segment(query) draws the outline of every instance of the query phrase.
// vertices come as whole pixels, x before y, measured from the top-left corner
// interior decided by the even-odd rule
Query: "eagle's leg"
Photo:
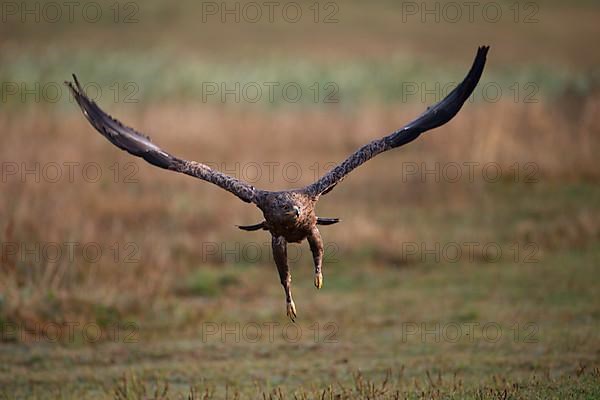
[[[297,315],[295,305],[292,298],[291,291],[291,275],[289,269],[287,257],[287,242],[283,237],[279,236],[280,237],[272,236],[272,249],[274,258],[279,274],[281,283],[284,289],[285,295],[286,296],[287,312],[288,317],[294,322]]]
[[[324,253],[323,244],[320,233],[317,227],[313,226],[312,230],[308,237],[308,241],[313,255],[313,259],[315,267],[315,273],[314,284],[317,289],[321,288],[323,284],[322,265],[323,255]]]

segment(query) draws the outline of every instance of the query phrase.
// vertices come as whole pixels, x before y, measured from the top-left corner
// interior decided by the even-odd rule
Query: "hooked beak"
[[[298,217],[300,216],[301,211],[299,207],[297,206],[293,206],[293,210],[292,210],[286,214],[288,215]]]

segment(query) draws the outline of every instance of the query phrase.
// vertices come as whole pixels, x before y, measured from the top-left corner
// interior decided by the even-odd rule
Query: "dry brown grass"
[[[220,257],[208,258],[203,243],[229,244],[267,241],[260,235],[242,234],[233,225],[259,221],[259,212],[211,185],[155,169],[120,152],[93,131],[76,111],[63,114],[44,107],[14,114],[0,113],[3,142],[0,157],[4,163],[25,163],[29,167],[68,162],[99,163],[104,177],[95,183],[83,180],[77,168],[73,183],[64,178],[55,184],[32,176],[7,176],[2,185],[5,196],[0,197],[0,214],[3,248],[0,290],[3,294],[2,313],[3,320],[30,323],[49,321],[120,319],[125,316],[151,314],[157,305],[176,297],[186,285],[181,281],[198,268],[232,262]],[[326,230],[325,239],[339,248],[338,257],[363,251],[387,261],[401,258],[398,243],[434,240],[438,227],[421,226],[417,220],[402,227],[404,214],[393,213],[399,203],[404,208],[426,207],[437,213],[440,195],[444,198],[443,210],[450,211],[470,207],[469,197],[486,185],[478,172],[475,183],[440,181],[405,176],[404,163],[426,163],[427,168],[453,162],[499,163],[505,175],[517,162],[522,175],[525,163],[536,164],[535,179],[546,181],[598,180],[599,176],[595,156],[600,149],[599,96],[591,96],[581,103],[575,117],[564,103],[517,104],[506,102],[469,105],[451,124],[398,151],[380,156],[352,174],[335,192],[322,200],[320,214],[343,217],[343,228]],[[177,106],[168,104],[134,112],[114,111],[123,120],[152,135],[157,142],[177,155],[235,169],[245,178],[248,162],[262,165],[262,178],[252,183],[267,189],[289,188],[309,183],[315,175],[314,166],[338,161],[366,141],[390,131],[421,110],[414,106],[366,107],[351,113],[336,109],[286,109],[273,113],[199,105]],[[100,261],[90,263],[78,256],[73,262],[64,256],[56,262],[15,253],[5,244],[14,243],[22,248],[65,242],[96,243],[104,250]],[[548,244],[565,232],[559,219],[543,231],[522,221],[516,232],[525,242],[533,237]],[[114,182],[110,168],[116,161],[121,169],[132,160],[139,169],[135,183]],[[572,235],[597,236],[598,220],[581,214],[582,226]],[[302,176],[297,182],[285,181],[281,166],[292,161],[301,166]],[[271,182],[263,162],[279,163]],[[497,232],[481,231],[482,236],[498,240]],[[264,246],[264,256],[257,262],[271,265]],[[117,257],[114,252],[114,245],[121,246]],[[135,248],[123,248],[133,242]],[[131,250],[134,259],[126,258]]]
[[[403,365],[398,371],[387,370],[381,377],[370,379],[357,370],[353,374],[353,381],[346,384],[338,382],[320,390],[303,388],[293,391],[286,391],[278,387],[266,392],[259,389],[253,394],[254,398],[274,400],[299,399],[343,400],[360,399],[379,400],[424,399],[436,400],[441,399],[485,399],[502,400],[514,398],[523,398],[535,395],[542,396],[554,395],[571,396],[588,394],[594,396],[597,388],[594,381],[599,377],[598,367],[591,370],[580,369],[558,380],[552,379],[549,375],[539,376],[534,375],[528,379],[520,382],[511,381],[502,376],[494,376],[490,382],[481,382],[477,388],[465,388],[461,379],[455,374],[443,377],[441,371],[436,374],[426,370],[422,377],[410,380],[404,377],[405,369]],[[168,382],[157,380],[150,384],[144,382],[138,376],[130,374],[120,378],[114,388],[114,398],[118,400],[150,399],[159,400],[166,400],[176,397],[170,394]],[[218,398],[212,385],[201,386],[203,387],[192,386],[187,395],[187,400],[208,400]],[[225,389],[225,399],[237,400],[250,397],[241,393],[234,387]],[[579,388],[572,391],[568,389],[573,380],[577,382]]]

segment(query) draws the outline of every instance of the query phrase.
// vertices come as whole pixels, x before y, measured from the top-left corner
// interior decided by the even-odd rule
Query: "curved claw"
[[[291,320],[291,321],[295,323],[295,318],[296,320],[297,316],[295,305],[293,301],[289,302],[291,303],[287,303],[287,315]]]
[[[323,285],[323,277],[322,273],[317,273],[319,274],[315,274],[314,283],[315,287],[318,289],[320,289]]]

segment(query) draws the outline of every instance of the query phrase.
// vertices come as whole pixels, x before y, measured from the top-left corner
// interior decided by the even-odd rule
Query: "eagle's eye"
[[[296,217],[299,217],[301,213],[301,209],[297,206],[293,206],[293,209],[295,213]]]

